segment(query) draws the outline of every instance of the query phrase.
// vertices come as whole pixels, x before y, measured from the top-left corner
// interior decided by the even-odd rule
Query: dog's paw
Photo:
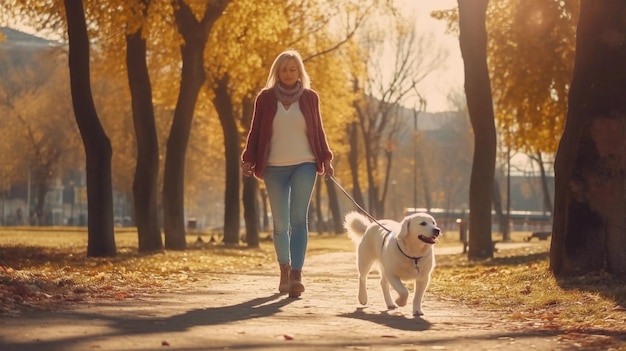
[[[424,315],[425,314],[421,311],[414,311],[413,314],[414,317],[420,317]]]
[[[407,304],[408,296],[400,295],[395,301],[398,306],[405,306]]]
[[[399,307],[395,305],[387,305],[387,309],[390,310],[394,310]]]
[[[358,301],[359,301],[361,305],[366,305],[368,301],[368,297],[366,291],[364,290],[360,290],[358,294]]]

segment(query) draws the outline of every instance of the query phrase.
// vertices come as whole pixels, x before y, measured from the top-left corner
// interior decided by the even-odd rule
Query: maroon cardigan
[[[253,116],[245,147],[241,157],[241,162],[251,162],[254,167],[254,175],[261,180],[268,160],[270,140],[272,135],[272,131],[273,121],[277,111],[278,101],[272,89],[263,89],[256,98]],[[317,167],[317,172],[321,174],[323,171],[323,163],[332,159],[333,155],[329,148],[325,132],[323,127],[320,110],[319,97],[316,92],[310,89],[305,89],[298,101],[306,123],[308,140],[315,158]]]

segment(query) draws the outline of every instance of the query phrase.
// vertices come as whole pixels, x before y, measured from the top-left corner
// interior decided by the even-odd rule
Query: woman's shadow
[[[269,296],[257,298],[237,304],[228,306],[203,308],[190,310],[185,313],[172,316],[163,320],[163,325],[168,325],[176,330],[180,327],[186,328],[203,325],[214,325],[225,324],[236,321],[267,317],[280,312],[281,308],[296,300],[289,298],[284,294],[275,293]]]
[[[258,318],[269,317],[281,311],[281,308],[297,300],[289,298],[284,294],[280,294],[276,293],[265,297],[261,297],[246,301],[233,305],[192,309],[182,313],[163,318],[109,318],[115,329],[125,334],[135,334],[183,331],[198,326],[206,326],[226,324],[233,322]]]

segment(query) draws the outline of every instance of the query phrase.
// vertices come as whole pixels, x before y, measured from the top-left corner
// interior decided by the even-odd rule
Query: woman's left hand
[[[244,162],[241,164],[242,168],[242,172],[244,176],[249,177],[253,175],[253,167],[251,162]]]
[[[326,179],[328,179],[334,175],[334,169],[330,161],[325,161],[323,165],[324,169],[324,173],[323,173]]]

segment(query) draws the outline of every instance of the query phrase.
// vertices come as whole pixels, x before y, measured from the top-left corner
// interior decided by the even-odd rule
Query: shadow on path
[[[376,323],[380,325],[399,330],[412,331],[422,331],[430,329],[431,323],[420,317],[415,317],[407,318],[406,316],[387,312],[389,311],[382,311],[379,313],[366,313],[364,307],[359,307],[353,312],[340,314],[337,316],[341,317],[357,319]]]
[[[269,296],[257,298],[237,304],[219,307],[215,307],[192,309],[182,313],[162,318],[114,316],[105,314],[76,312],[58,314],[59,319],[78,321],[84,321],[88,324],[95,320],[105,321],[106,333],[75,335],[48,341],[37,340],[23,343],[0,340],[3,350],[36,350],[40,349],[51,350],[65,350],[81,342],[113,337],[154,334],[156,335],[165,333],[186,331],[193,327],[204,326],[222,325],[240,321],[271,316],[280,312],[281,308],[297,300],[289,298],[285,295],[276,293]],[[31,320],[36,320],[39,316],[33,316]],[[49,315],[43,318],[49,318]]]

